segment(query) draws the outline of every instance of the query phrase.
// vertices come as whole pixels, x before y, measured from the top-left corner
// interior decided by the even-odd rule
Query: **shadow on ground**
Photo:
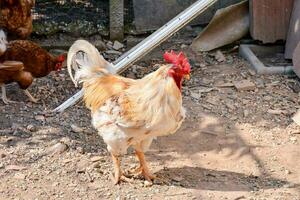
[[[180,186],[187,188],[206,190],[219,191],[255,191],[261,189],[279,188],[289,183],[288,182],[270,177],[260,176],[248,176],[244,174],[227,171],[212,170],[199,167],[191,167],[186,166],[179,168],[165,168],[155,173],[157,176],[162,177],[166,180],[171,182],[176,176],[180,181]],[[299,187],[299,185],[295,185],[292,187]],[[184,174],[184,176],[180,175]]]

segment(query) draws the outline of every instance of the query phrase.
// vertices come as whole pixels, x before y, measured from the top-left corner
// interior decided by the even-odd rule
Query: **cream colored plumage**
[[[168,73],[172,65],[163,65],[156,71],[148,75],[141,79],[135,80],[111,74],[107,68],[110,65],[101,57],[99,65],[85,59],[77,60],[74,82],[82,82],[84,90],[84,98],[86,105],[92,112],[92,123],[102,137],[107,146],[108,151],[111,152],[115,166],[115,181],[118,182],[122,176],[117,156],[124,154],[130,145],[135,149],[141,165],[139,170],[149,182],[153,177],[150,173],[146,164],[143,153],[148,150],[151,144],[152,140],[158,136],[162,136],[172,134],[180,127],[185,117],[185,111],[182,105],[181,91],[177,86],[174,80]],[[71,67],[72,59],[68,59],[68,64],[69,72],[71,72]],[[72,57],[75,55],[73,51]]]

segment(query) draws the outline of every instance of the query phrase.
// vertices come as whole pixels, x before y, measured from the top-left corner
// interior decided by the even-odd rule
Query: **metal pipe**
[[[200,14],[204,12],[207,8],[214,4],[218,0],[199,0],[193,4],[170,21],[152,34],[144,40],[127,52],[115,61],[115,65],[117,73],[121,73],[127,69],[129,65],[136,61],[152,50],[164,41],[169,38],[175,33],[190,22]]]
[[[153,33],[144,40],[130,50],[124,54],[114,62],[113,62],[116,68],[116,73],[121,73],[124,71],[133,63],[144,56],[164,41],[171,37],[175,33],[194,19],[208,8],[214,4],[218,0],[199,0],[193,4],[189,7],[183,11],[170,21],[159,29]],[[73,105],[83,96],[83,89],[82,89],[55,109],[54,108],[53,112],[61,112],[66,109],[68,104]]]
[[[293,70],[292,66],[282,66],[266,67],[257,57],[252,51],[249,47],[249,45],[240,45],[239,52],[239,54],[243,57],[248,61],[249,61],[251,65],[255,70],[258,74],[285,74],[285,75],[294,73],[293,72]]]

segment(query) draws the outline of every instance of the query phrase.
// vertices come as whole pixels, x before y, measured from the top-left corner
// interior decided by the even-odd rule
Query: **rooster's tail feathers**
[[[103,57],[99,52],[92,44],[85,40],[77,40],[70,48],[68,52],[67,65],[69,74],[76,87],[78,82],[86,81],[86,80],[101,76],[101,75],[100,71],[110,73],[114,73],[114,68],[112,64],[106,61]],[[72,68],[75,72],[75,78],[72,73]]]

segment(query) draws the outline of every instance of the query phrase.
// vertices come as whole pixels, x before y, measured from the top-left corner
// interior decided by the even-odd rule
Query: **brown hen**
[[[28,73],[29,73],[31,78],[38,78],[46,76],[52,71],[56,71],[60,70],[62,66],[65,59],[65,55],[61,55],[57,57],[52,55],[35,43],[27,40],[16,40],[9,42],[6,46],[6,50],[0,57],[0,63],[4,63],[6,61],[20,61],[23,65],[23,69],[18,69]],[[21,87],[23,81],[27,83],[21,88],[25,89],[25,93],[29,96],[32,101],[36,101],[29,93],[26,89],[32,84],[32,80],[28,86],[28,80],[15,80],[15,78],[10,79],[5,75],[8,73],[6,69],[1,71],[0,72],[5,78],[10,80],[2,81],[0,75],[0,84],[2,87],[2,91],[5,91],[5,84],[12,82],[18,82]],[[5,103],[9,102],[6,97],[1,97],[6,99]],[[19,73],[19,70],[15,70],[16,73]],[[27,78],[29,78],[29,75],[27,75]]]
[[[0,9],[1,7],[0,14],[0,27],[6,29],[11,37],[13,38],[24,39],[28,38],[32,31],[32,21],[31,10],[35,3],[35,0],[1,0],[0,3]]]
[[[34,76],[32,77],[38,78],[46,76],[52,71],[56,71],[60,70],[65,59],[65,54],[56,57],[52,55],[44,49],[37,44],[31,41],[27,40],[16,40],[10,41],[7,45],[7,49],[4,54],[0,57],[0,61],[11,60],[23,62],[24,66],[24,70],[29,72]]]

